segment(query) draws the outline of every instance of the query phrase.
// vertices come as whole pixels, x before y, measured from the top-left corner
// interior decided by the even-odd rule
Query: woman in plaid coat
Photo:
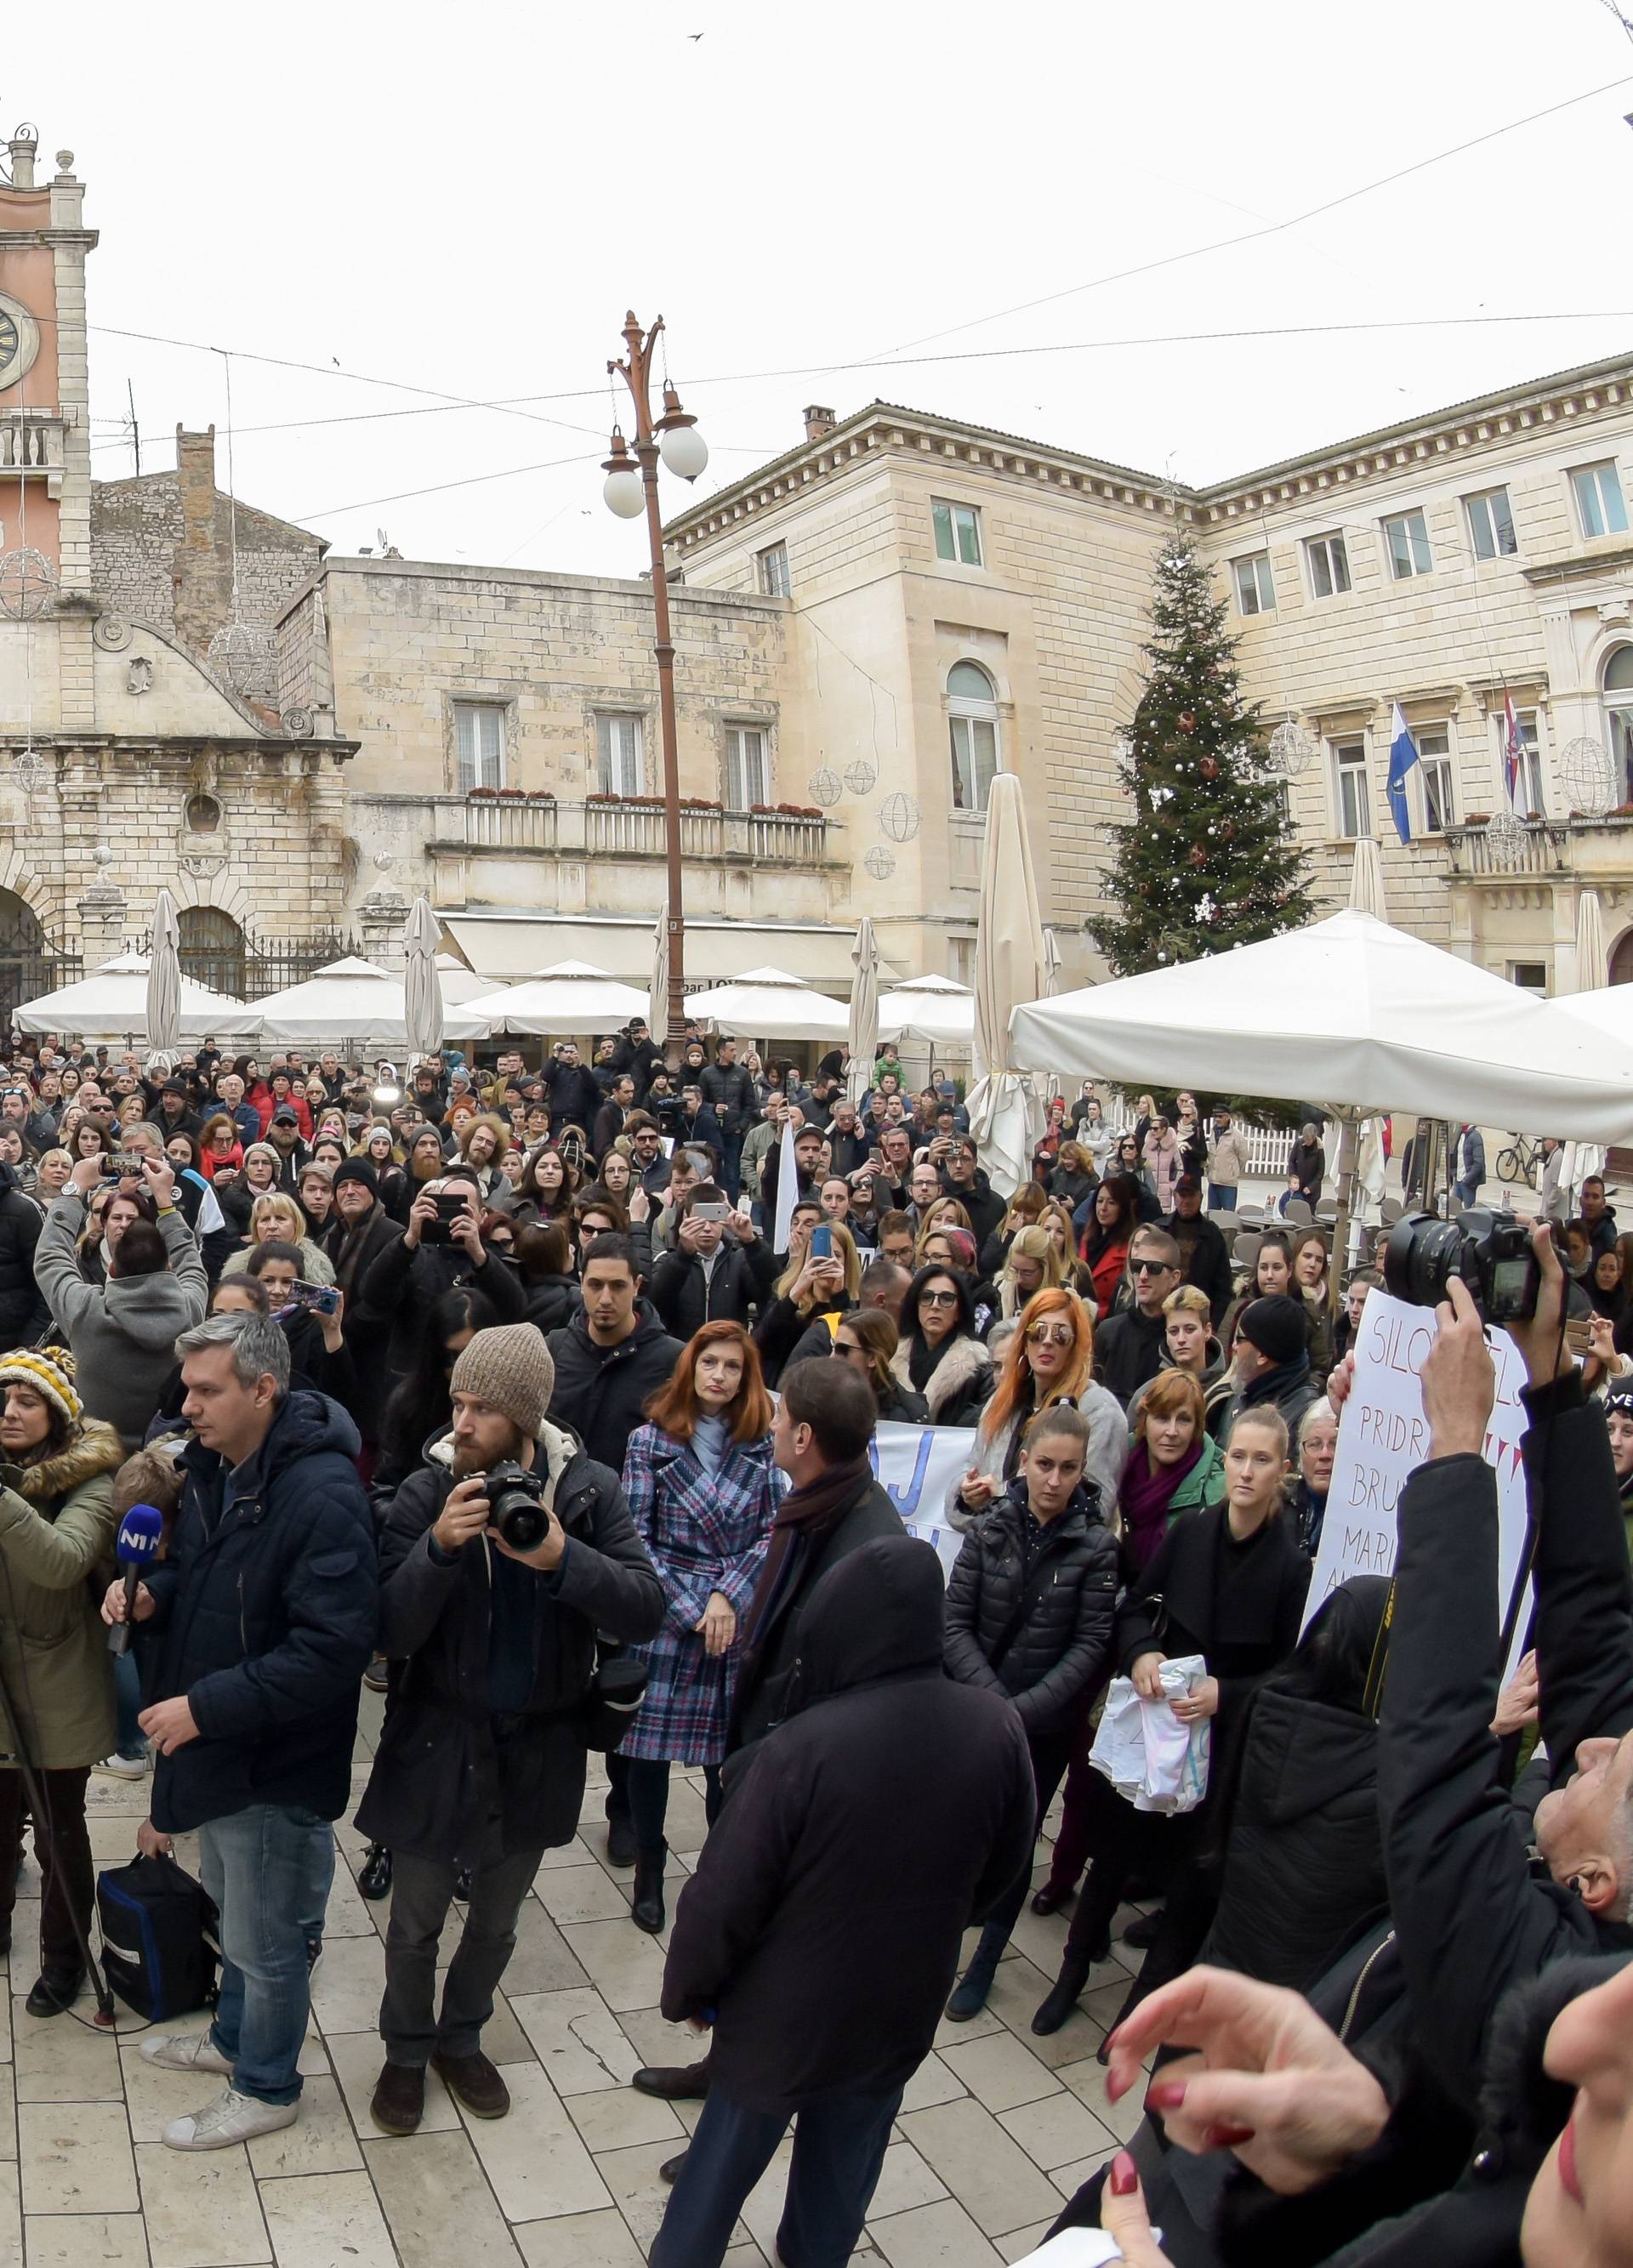
[[[664,1830],[671,1762],[705,1767],[707,1820],[716,1816],[738,1660],[737,1626],[755,1589],[779,1501],[787,1484],[772,1457],[772,1408],[754,1343],[740,1324],[721,1321],[706,1324],[689,1341],[669,1382],[647,1405],[649,1422],[630,1437],[623,1471],[624,1493],[666,1594],[666,1618],[655,1639],[639,1650],[649,1664],[649,1682],[640,1711],[617,1753],[628,1765],[628,1790],[638,1847],[632,1911],[636,1926],[654,1934],[663,1927]]]

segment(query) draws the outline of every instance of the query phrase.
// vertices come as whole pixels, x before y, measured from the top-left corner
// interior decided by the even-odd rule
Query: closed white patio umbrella
[[[100,1043],[146,1042],[149,956],[132,953],[112,959],[77,983],[21,1005],[12,1019],[19,1031],[29,1034],[56,1033]],[[261,1028],[260,1008],[214,992],[184,976],[180,978],[180,1045],[194,1045],[207,1037],[255,1038]]]
[[[404,982],[368,961],[350,955],[316,971],[313,976],[256,1003],[262,1043],[309,1046],[354,1044],[405,1054],[408,1043]],[[486,1036],[490,1027],[486,1019],[469,1006],[444,1012],[443,1040],[462,1041]]]
[[[661,1048],[669,1035],[669,1015],[670,968],[668,905],[667,899],[658,914],[654,926],[654,954],[650,993],[649,1027],[655,1043]]]
[[[405,1042],[407,1056],[416,1059],[438,1056],[442,1046],[445,1010],[436,964],[438,925],[427,897],[421,894],[415,901],[403,931],[405,951],[404,985]]]
[[[849,1013],[846,1005],[814,989],[794,976],[766,966],[743,973],[730,983],[685,997],[686,1015],[715,1025],[719,1029],[757,1040],[846,1040],[849,1032]]]
[[[879,1031],[878,950],[871,918],[861,917],[851,955],[856,969],[852,995],[847,1039],[849,1070],[846,1090],[849,1100],[859,1108],[870,1086]]]
[[[1020,783],[1014,773],[998,773],[992,781],[986,824],[978,921],[973,1059],[978,1079],[966,1099],[970,1126],[992,1187],[1007,1198],[1030,1176],[1033,1144],[1042,1127],[1036,1089],[1016,1059],[1010,1042],[1011,1017],[1024,1004],[1040,999],[1047,983],[1047,959]],[[1047,1071],[1060,1067],[1047,1062],[1038,1067]]]
[[[179,960],[180,928],[174,901],[167,888],[160,888],[156,902],[152,928],[152,944],[145,998],[147,1044],[151,1052],[163,1052],[174,1057],[181,1048],[181,968]]]
[[[536,1036],[580,1037],[612,1033],[635,1017],[647,1017],[647,996],[589,963],[568,960],[544,968],[521,983],[485,994],[468,1004],[469,1012],[484,1016],[491,1031]]]
[[[1382,921],[1387,918],[1378,846],[1375,839],[1365,835],[1356,841],[1348,905],[1354,910],[1367,913]]]

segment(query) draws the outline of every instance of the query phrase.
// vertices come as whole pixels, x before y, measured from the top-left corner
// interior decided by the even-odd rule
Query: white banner
[[[933,1543],[948,1574],[957,1559],[964,1537],[945,1521],[944,1509],[952,1484],[973,1462],[975,1431],[888,1422],[878,1425],[869,1453],[878,1478],[890,1495],[910,1533]]]
[[[1438,1328],[1433,1310],[1406,1304],[1376,1288],[1367,1300],[1357,1339],[1354,1388],[1341,1411],[1334,1469],[1304,1616],[1305,1624],[1337,1585],[1357,1574],[1393,1575],[1397,1547],[1396,1507],[1405,1482],[1430,1453],[1418,1374]],[[1482,1452],[1497,1476],[1499,1535],[1498,1592],[1492,1609],[1500,1627],[1509,1610],[1526,1534],[1526,1491],[1520,1445],[1528,1420],[1518,1394],[1527,1377],[1523,1359],[1509,1334],[1499,1329],[1488,1334],[1496,1370],[1496,1395]],[[1530,1613],[1529,1591],[1517,1619],[1509,1671],[1522,1651]]]

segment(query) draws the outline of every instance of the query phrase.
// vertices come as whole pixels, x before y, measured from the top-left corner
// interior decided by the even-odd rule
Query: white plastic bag
[[[1203,1656],[1189,1656],[1163,1661],[1159,1675],[1165,1697],[1154,1703],[1142,1700],[1127,1677],[1112,1680],[1089,1761],[1136,1810],[1175,1815],[1196,1808],[1207,1793],[1210,1752],[1210,1724],[1206,1719],[1186,1727],[1174,1715],[1171,1700],[1190,1691],[1208,1674]]]
[[[1102,2230],[1070,2228],[1016,2263],[1015,2268],[1111,2268],[1126,2258],[1113,2237]],[[1160,2248],[1162,2242],[1161,2229],[1152,2229],[1152,2241]]]

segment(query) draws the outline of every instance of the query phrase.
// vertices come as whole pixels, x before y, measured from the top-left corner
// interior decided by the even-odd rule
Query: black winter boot
[[[1086,1984],[1092,1963],[1086,1949],[1074,1951],[1068,1947],[1064,1953],[1060,1975],[1048,1995],[1035,2013],[1031,2028],[1034,2035],[1047,2036],[1059,2031],[1070,2016]]]
[[[667,1844],[661,1844],[654,1850],[637,1852],[632,1904],[632,1918],[638,1928],[654,1935],[662,1930],[666,1918],[664,1898],[664,1865],[667,1855]]]

